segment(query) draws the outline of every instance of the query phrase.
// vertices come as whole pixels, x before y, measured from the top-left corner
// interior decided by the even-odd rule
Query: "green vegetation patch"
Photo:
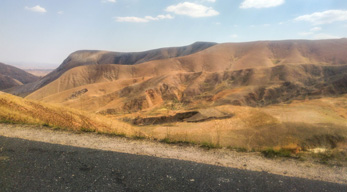
[[[203,142],[200,146],[201,148],[208,149],[208,150],[211,149],[218,149],[223,148],[219,145],[213,144],[214,143]]]
[[[163,139],[158,142],[169,144],[184,145],[195,145],[196,143],[189,141],[181,141],[173,140],[167,137]]]
[[[270,148],[262,151],[261,152],[264,156],[264,157],[268,158],[285,157],[292,157],[292,154],[290,150],[283,149],[277,150],[272,149],[274,148]]]

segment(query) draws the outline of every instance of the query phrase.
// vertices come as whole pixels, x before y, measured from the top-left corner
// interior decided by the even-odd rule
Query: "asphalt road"
[[[23,191],[27,192],[32,191],[282,191],[332,191],[336,192],[341,191],[347,191],[347,185],[337,184],[275,175],[264,172],[256,172],[208,165],[184,161],[143,156],[73,147],[4,137],[0,137],[0,191]]]

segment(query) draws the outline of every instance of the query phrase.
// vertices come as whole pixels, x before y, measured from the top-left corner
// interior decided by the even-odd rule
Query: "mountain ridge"
[[[229,43],[219,44],[199,52],[190,55],[146,62],[133,65],[105,64],[84,65],[70,69],[54,81],[27,96],[27,98],[52,102],[62,102],[77,108],[81,99],[90,103],[96,103],[86,108],[92,111],[105,111],[114,109],[120,111],[137,111],[167,104],[174,100],[187,103],[204,103],[208,105],[220,105],[224,103],[238,105],[259,106],[290,101],[294,99],[302,99],[307,96],[313,97],[347,93],[345,82],[347,76],[346,71],[347,57],[343,50],[347,50],[347,40],[326,40],[316,41],[301,40],[297,41],[263,41],[244,43]],[[296,93],[288,93],[287,89]],[[340,86],[341,90],[335,90]]]
[[[17,86],[18,86],[32,82],[33,82],[39,79],[39,77],[33,75],[28,73],[25,71],[7,64],[1,63],[0,64],[0,90],[2,90]]]
[[[70,54],[57,69],[53,71],[49,74],[42,78],[37,82],[13,89],[8,90],[6,91],[14,95],[25,96],[55,80],[65,72],[72,68],[84,65],[101,64],[118,64],[131,65],[153,60],[163,59],[173,57],[177,57],[192,54],[200,51],[210,47],[216,45],[216,43],[206,42],[197,42],[187,46],[163,48],[155,49],[147,51],[139,52],[112,52],[108,51],[88,50],[84,50],[76,51]]]

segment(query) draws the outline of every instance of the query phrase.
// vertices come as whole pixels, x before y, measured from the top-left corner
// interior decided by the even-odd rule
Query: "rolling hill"
[[[68,129],[90,131],[113,134],[119,134],[137,138],[147,138],[172,142],[184,142],[215,146],[222,146],[247,150],[280,149],[288,149],[293,153],[302,150],[337,150],[345,159],[347,147],[347,53],[347,38],[333,40],[313,40],[261,41],[255,42],[214,44],[203,48],[187,49],[168,48],[149,51],[144,53],[122,54],[100,51],[79,51],[70,55],[58,69],[40,80],[11,90],[18,93],[27,95],[24,99],[0,92],[0,120],[30,123],[62,127]]]
[[[217,43],[203,42],[197,42],[190,45],[181,47],[165,48],[158,49],[141,52],[127,53],[118,52],[100,51],[85,50],[77,51],[68,56],[58,68],[49,74],[35,82],[34,83],[22,86],[15,89],[8,90],[9,93],[22,96],[25,96],[46,85],[58,78],[67,71],[75,67],[87,65],[115,64],[132,65],[144,62],[161,59],[183,56],[195,53],[205,49],[212,46]]]
[[[165,106],[176,108],[184,104],[185,108],[190,108],[225,105],[225,104],[255,106],[263,106],[300,99],[308,99],[326,96],[334,96],[347,93],[347,56],[344,52],[347,48],[347,39],[339,39],[335,40],[318,40],[314,41],[302,40],[278,41],[266,41],[243,43],[230,43],[218,44],[190,55],[150,61],[132,65],[116,64],[88,64],[72,68],[64,73],[55,80],[27,96],[30,99],[63,104],[72,107],[100,113],[119,113],[158,109]],[[67,64],[63,63],[61,68]]]
[[[2,90],[17,86],[33,82],[39,79],[39,77],[33,75],[26,72],[25,71],[9,65],[3,64],[5,63],[0,63],[0,90]]]
[[[121,116],[107,116],[84,112],[77,109],[66,108],[60,105],[54,105],[30,100],[0,92],[0,123],[28,124],[39,125],[48,128],[101,133],[138,138],[145,138],[161,140],[168,142],[182,142],[216,146],[222,146],[245,150],[262,150],[271,147],[293,151],[302,150],[309,150],[317,148],[329,150],[333,149],[342,150],[345,159],[347,135],[347,95],[317,99],[295,101],[289,104],[277,104],[259,108],[243,106],[225,105],[214,107],[196,109],[193,111],[180,113],[183,121],[165,121],[170,119],[157,116],[157,120],[164,121],[159,124],[148,126],[141,124],[148,120],[147,116],[152,116],[151,120],[155,120],[151,111],[140,114]],[[171,109],[167,109],[158,112],[166,117],[171,117]],[[131,117],[136,117],[135,120],[140,124],[131,125]],[[205,121],[192,121],[190,120],[205,118]],[[222,114],[225,118],[213,118]],[[175,117],[180,118],[176,113]]]
[[[103,116],[85,113],[85,112],[57,105],[53,105],[29,100],[16,96],[5,93],[0,91],[0,123],[19,124],[38,125],[41,127],[66,130],[76,131],[93,132],[113,134],[132,135],[135,131],[127,128],[130,126],[116,120],[109,119]]]

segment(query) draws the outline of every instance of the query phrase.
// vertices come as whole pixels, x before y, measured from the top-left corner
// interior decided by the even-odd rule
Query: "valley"
[[[53,72],[31,83],[4,90],[25,99],[2,93],[0,118],[5,122],[37,124],[60,129],[102,133],[137,138],[144,138],[164,141],[168,143],[187,143],[210,146],[214,148],[225,147],[242,149],[248,151],[260,151],[268,149],[286,150],[293,154],[318,148],[342,154],[346,154],[347,132],[347,55],[342,51],[347,49],[347,39],[315,40],[262,41],[243,43],[227,43],[219,44],[199,42],[185,47],[166,48],[134,53],[118,53],[102,51],[78,51],[73,53]]]
[[[226,0],[194,0],[180,1],[140,0],[14,1],[5,0],[0,3],[0,191],[208,191],[346,191],[347,182],[347,1],[332,0],[326,1],[253,0],[230,1]]]

